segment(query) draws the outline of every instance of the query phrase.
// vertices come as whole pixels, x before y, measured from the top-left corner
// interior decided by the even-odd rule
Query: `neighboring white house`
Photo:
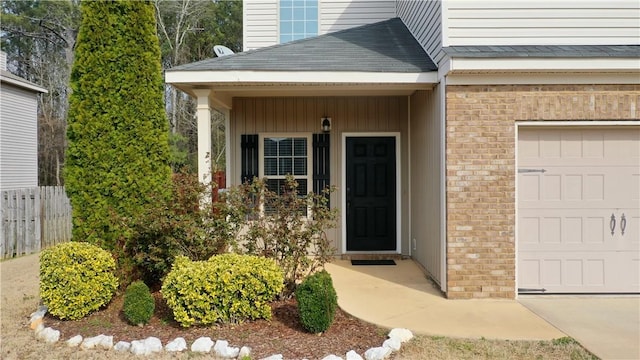
[[[6,62],[6,56],[5,52],[0,52],[0,190],[12,190],[24,188],[33,188],[38,186],[38,123],[37,98],[38,94],[47,92],[47,90],[7,71]]]
[[[280,177],[284,174],[273,164],[300,162],[299,178],[311,189],[329,183],[340,189],[330,200],[341,210],[340,227],[329,234],[340,255],[399,255],[413,258],[450,298],[514,298],[519,293],[640,293],[640,3],[636,0],[452,0],[448,1],[244,0],[244,52],[175,67],[167,71],[165,80],[198,100],[200,179],[210,174],[210,114],[213,107],[227,116],[227,183],[234,185],[254,176]],[[320,126],[330,117],[330,130]],[[289,144],[300,144],[296,154]]]

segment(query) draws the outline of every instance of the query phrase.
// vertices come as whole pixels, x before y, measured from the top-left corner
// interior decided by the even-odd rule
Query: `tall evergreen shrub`
[[[159,42],[157,37],[153,5],[147,1],[117,1],[85,1],[81,3],[82,21],[78,36],[70,83],[73,92],[70,98],[67,135],[68,139],[65,168],[66,189],[73,208],[73,240],[93,243],[113,252],[118,261],[120,275],[128,259],[125,251],[132,236],[129,223],[134,214],[142,213],[159,202],[159,198],[166,197],[171,187],[168,140],[168,126],[164,109],[163,92]]]

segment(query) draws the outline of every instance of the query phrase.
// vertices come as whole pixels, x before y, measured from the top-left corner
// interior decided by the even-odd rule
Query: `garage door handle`
[[[614,235],[615,228],[616,226],[616,222],[615,215],[612,213],[610,220],[610,225],[611,235]]]
[[[626,218],[624,212],[621,217],[620,228],[621,226],[621,235],[624,235],[626,226]]]

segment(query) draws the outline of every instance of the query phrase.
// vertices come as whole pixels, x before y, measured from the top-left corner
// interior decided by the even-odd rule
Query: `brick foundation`
[[[448,86],[446,97],[446,143],[447,249],[447,297],[452,298],[515,298],[515,222],[516,214],[515,193],[516,121],[621,120],[637,120],[640,116],[640,86],[630,85],[547,85],[543,86],[502,85],[498,86]]]

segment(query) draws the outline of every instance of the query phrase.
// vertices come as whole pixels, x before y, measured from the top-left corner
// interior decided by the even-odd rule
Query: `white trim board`
[[[401,132],[346,132],[341,134],[341,183],[341,209],[346,209],[346,139],[349,137],[395,137],[396,165],[396,251],[347,251],[346,211],[341,211],[341,254],[376,254],[393,253],[402,254],[402,201],[401,197],[402,175],[401,142]]]
[[[170,84],[191,83],[195,84],[212,83],[291,83],[295,84],[304,83],[314,83],[321,84],[325,83],[346,84],[356,83],[365,84],[391,83],[396,84],[432,84],[437,83],[437,71],[417,73],[366,72],[340,71],[251,71],[247,70],[225,71],[169,71],[165,73],[165,81]]]
[[[640,72],[592,72],[588,73],[584,72],[529,72],[491,73],[487,72],[483,73],[466,73],[458,72],[447,74],[447,85],[528,85],[533,84],[537,85],[550,84],[640,84]]]

